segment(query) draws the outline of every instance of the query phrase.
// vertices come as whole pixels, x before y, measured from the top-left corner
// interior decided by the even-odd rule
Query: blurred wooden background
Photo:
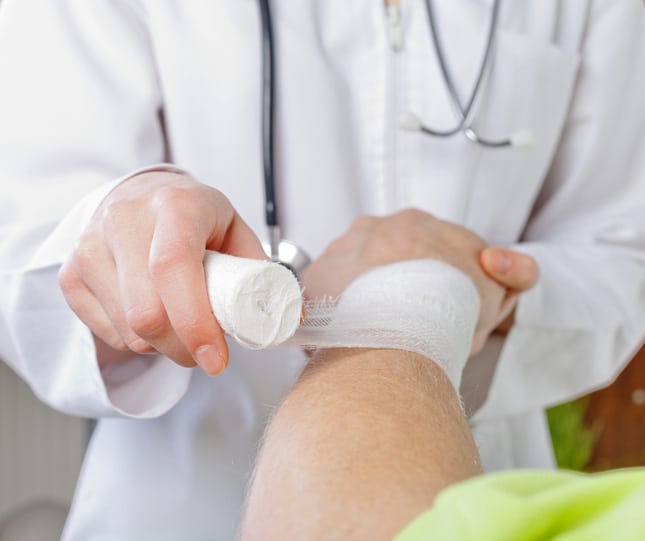
[[[644,346],[611,386],[591,394],[585,420],[590,427],[594,422],[600,422],[602,428],[588,468],[592,470],[602,470],[612,468],[635,466],[645,466],[645,348]]]

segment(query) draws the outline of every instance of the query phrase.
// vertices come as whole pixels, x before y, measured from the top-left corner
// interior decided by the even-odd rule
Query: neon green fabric
[[[428,541],[432,540],[451,541],[610,541],[645,541],[645,467],[592,474],[586,474],[564,471],[519,471],[485,475],[451,486],[439,494],[432,509],[419,516],[396,537],[394,541]]]

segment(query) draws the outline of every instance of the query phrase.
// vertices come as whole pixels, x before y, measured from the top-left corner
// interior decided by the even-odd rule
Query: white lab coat
[[[475,372],[498,361],[487,399],[472,420],[487,467],[549,466],[552,461],[541,408],[608,384],[635,350],[645,331],[645,98],[645,16],[641,0],[528,0],[503,4],[493,67],[475,121],[482,135],[500,139],[521,128],[533,130],[538,143],[529,150],[489,150],[469,143],[462,135],[442,140],[397,129],[398,117],[410,109],[435,128],[455,125],[431,43],[422,0],[403,0],[404,51],[395,55],[388,44],[383,6],[379,0],[274,1],[279,66],[277,155],[280,211],[285,236],[316,256],[360,214],[384,214],[412,205],[471,228],[492,243],[513,245],[536,257],[542,273],[539,284],[519,299],[515,326],[505,342],[492,341],[467,372],[463,392],[466,402],[488,387],[486,376]],[[67,307],[57,284],[56,273],[99,200],[116,181],[139,169],[170,162],[223,191],[259,236],[264,237],[260,143],[260,30],[257,4],[252,0],[31,0],[3,0],[0,21],[0,355],[52,406],[72,414],[102,417],[91,443],[65,536],[67,540],[231,539],[257,440],[268,415],[304,365],[304,357],[295,348],[253,353],[232,344],[229,371],[215,380],[159,357],[135,358],[129,364],[98,371],[91,334]],[[480,61],[490,13],[489,0],[436,2],[442,38],[462,99],[467,99]]]

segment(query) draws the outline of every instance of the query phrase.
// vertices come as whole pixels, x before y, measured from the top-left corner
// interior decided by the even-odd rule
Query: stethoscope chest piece
[[[286,267],[299,277],[310,264],[311,259],[306,252],[288,240],[281,239],[273,251],[270,243],[266,242],[263,243],[263,248],[268,257]]]

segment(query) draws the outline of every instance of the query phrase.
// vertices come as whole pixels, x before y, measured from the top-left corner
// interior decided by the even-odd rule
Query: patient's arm
[[[441,369],[431,361],[412,353],[392,350],[338,349],[322,352],[311,362],[276,414],[267,432],[250,489],[242,534],[242,540],[311,540],[390,539],[413,518],[431,505],[435,496],[443,487],[481,472],[478,454],[453,387]]]

